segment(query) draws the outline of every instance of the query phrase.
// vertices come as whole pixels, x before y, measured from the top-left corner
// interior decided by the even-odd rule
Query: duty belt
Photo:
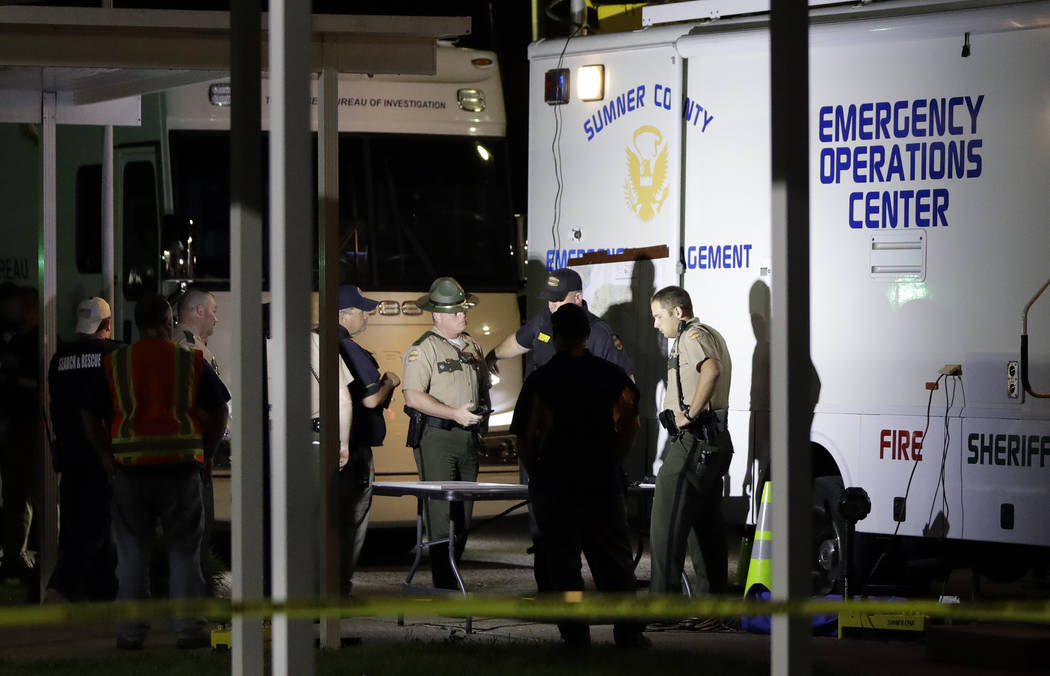
[[[459,424],[452,420],[423,414],[424,425],[444,430],[461,429],[470,431],[478,429],[478,425],[464,426]]]

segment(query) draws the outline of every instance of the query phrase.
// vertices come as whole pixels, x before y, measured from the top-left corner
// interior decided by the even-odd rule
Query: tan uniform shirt
[[[719,375],[710,399],[711,408],[718,410],[727,409],[731,379],[731,360],[724,339],[712,328],[702,324],[694,316],[686,325],[678,338],[673,344],[669,358],[667,388],[664,401],[664,408],[676,411],[680,410],[678,387],[678,378],[675,373],[675,361],[677,357],[685,404],[689,405],[695,392],[699,378],[698,368],[705,359],[716,359],[719,367]]]
[[[458,408],[470,402],[481,404],[481,383],[478,372],[483,366],[483,353],[478,343],[467,334],[460,334],[464,345],[459,349],[450,341],[433,332],[428,332],[408,348],[403,355],[402,389],[428,393],[442,403],[453,408]]]
[[[197,336],[193,330],[182,324],[178,324],[175,328],[175,343],[203,353],[204,359],[213,369],[219,377],[229,387],[214,355],[203,341]]]

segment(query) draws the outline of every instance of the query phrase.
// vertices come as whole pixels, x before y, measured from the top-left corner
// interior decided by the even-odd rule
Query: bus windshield
[[[340,282],[352,282],[368,289],[425,290],[437,276],[451,275],[471,290],[486,291],[514,290],[515,286],[515,227],[510,200],[509,165],[505,138],[409,134],[341,134],[339,138],[340,246]],[[177,131],[171,133],[174,217],[165,222],[164,243],[171,263],[165,266],[168,277],[224,280],[229,279],[229,137],[227,131]],[[311,216],[316,268],[317,204]],[[264,230],[268,233],[268,204],[263,205]],[[268,154],[263,148],[264,177],[268,171]]]

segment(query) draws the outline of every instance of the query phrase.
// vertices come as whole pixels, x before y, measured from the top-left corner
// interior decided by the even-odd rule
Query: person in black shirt
[[[540,593],[584,590],[580,554],[585,555],[599,591],[635,594],[634,568],[625,507],[625,486],[621,462],[639,430],[638,390],[623,370],[591,354],[585,347],[590,326],[584,309],[568,303],[551,316],[555,356],[526,379],[516,405],[510,430],[518,436],[520,457],[529,473],[529,492],[537,527],[534,537],[535,575]],[[614,624],[614,639],[619,646],[645,646],[642,623],[621,621]],[[565,621],[557,623],[563,639],[569,645],[588,645],[590,638],[587,623]]]
[[[100,459],[85,435],[80,413],[83,395],[102,375],[102,357],[123,345],[112,340],[112,318],[109,304],[103,298],[93,297],[82,301],[77,308],[76,338],[71,342],[60,345],[49,364],[50,414],[54,436],[52,456],[55,470],[60,476],[59,493],[60,503],[59,557],[47,586],[43,602],[65,601],[78,597],[106,600],[116,596],[115,555],[111,533],[110,507],[111,489],[109,478]]]
[[[515,333],[508,336],[486,355],[486,363],[493,375],[498,373],[497,361],[522,355],[531,352],[531,361],[526,370],[526,376],[551,360],[555,352],[551,332],[552,314],[565,304],[573,304],[583,308],[588,321],[590,333],[585,346],[590,353],[617,365],[629,376],[633,376],[633,367],[620,339],[606,322],[588,311],[582,295],[582,280],[578,273],[570,269],[565,268],[552,271],[540,296],[546,301],[547,307],[535,315]]]
[[[340,514],[341,562],[340,578],[344,593],[349,594],[352,587],[352,578],[365,538],[370,511],[374,473],[372,447],[383,445],[386,432],[383,410],[388,407],[393,392],[400,384],[400,378],[392,372],[379,373],[378,364],[373,355],[358,344],[353,338],[367,330],[368,316],[378,305],[377,301],[364,297],[355,285],[343,285],[338,290],[340,354],[354,379],[350,386],[352,409],[348,462],[339,471],[339,510]]]

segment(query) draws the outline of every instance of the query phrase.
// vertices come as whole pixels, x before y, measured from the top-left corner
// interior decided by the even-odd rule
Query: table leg
[[[455,558],[455,533],[454,510],[451,509],[452,505],[450,502],[449,517],[449,527],[448,550],[450,565],[458,587],[461,593],[465,596],[466,594],[465,586],[459,571]],[[466,634],[472,634],[472,616],[466,617]]]
[[[423,545],[423,510],[424,498],[417,496],[416,540],[414,560],[406,577],[403,583],[403,589],[407,588],[416,573],[421,561]],[[398,615],[397,622],[398,626],[404,626],[404,615]]]

